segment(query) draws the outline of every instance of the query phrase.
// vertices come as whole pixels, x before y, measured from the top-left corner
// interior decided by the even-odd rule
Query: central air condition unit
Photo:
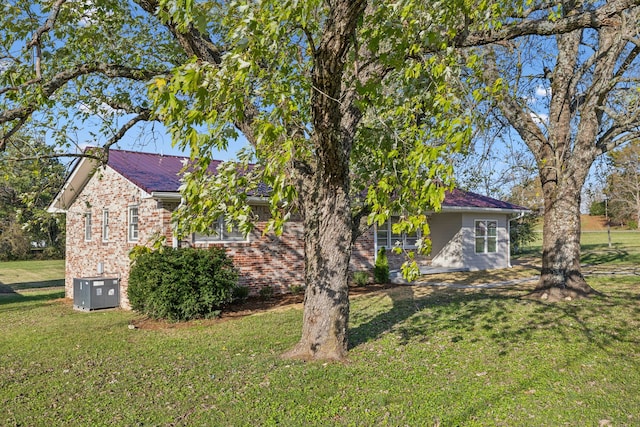
[[[119,278],[114,278],[95,277],[93,278],[73,278],[73,287],[74,309],[88,311],[98,309],[119,307],[120,303],[119,286]]]

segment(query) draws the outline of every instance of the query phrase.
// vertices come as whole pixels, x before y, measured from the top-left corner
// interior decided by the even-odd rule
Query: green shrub
[[[231,302],[237,285],[238,273],[222,248],[212,248],[208,250],[189,248],[169,249],[139,254],[135,259],[129,277],[128,298],[133,309],[154,318],[161,318],[175,321],[213,317],[217,315],[222,307]]]
[[[535,226],[538,220],[537,216],[534,214],[525,214],[523,217],[511,222],[509,230],[510,236],[510,244],[511,253],[514,254],[520,253],[525,246],[533,241],[537,238],[537,234],[535,231]]]
[[[289,289],[292,294],[297,295],[305,292],[305,287],[300,285],[293,285],[289,287]]]
[[[365,286],[369,283],[370,277],[369,273],[366,271],[355,271],[352,276],[353,278],[353,283],[357,286]]]
[[[233,293],[233,300],[236,301],[241,301],[247,299],[249,295],[249,288],[245,286],[238,286],[234,288]]]
[[[390,279],[389,266],[385,248],[381,247],[378,251],[375,263],[374,272],[374,279],[376,283],[388,283]]]
[[[274,292],[272,287],[268,286],[264,286],[260,289],[259,294],[260,298],[266,300],[266,299],[270,299],[273,296]]]

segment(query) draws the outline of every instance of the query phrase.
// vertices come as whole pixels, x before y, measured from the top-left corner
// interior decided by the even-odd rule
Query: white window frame
[[[92,240],[92,216],[91,212],[85,212],[84,215],[84,240],[88,242]]]
[[[494,219],[483,219],[474,221],[474,250],[476,254],[481,254],[498,253],[498,221]],[[494,224],[495,235],[489,235],[490,228],[489,224]],[[493,250],[490,250],[490,241],[494,241]],[[479,250],[479,242],[482,241],[482,250]],[[478,230],[484,230],[481,235],[478,234]]]
[[[139,239],[139,205],[129,206],[127,214],[128,219],[127,236],[129,242],[137,242]],[[134,216],[132,215],[135,210],[135,223],[133,220]]]
[[[400,246],[404,249],[417,249],[416,241],[420,238],[421,234],[420,230],[416,230],[415,234],[409,236],[404,232],[400,234],[396,234],[392,232],[392,224],[399,222],[399,217],[393,216],[388,219],[384,224],[375,227],[375,234],[376,248],[384,247],[388,249],[391,249],[396,246],[396,242],[400,242]],[[414,243],[409,243],[412,239]],[[382,233],[385,236],[381,236]]]
[[[219,218],[211,225],[211,234],[197,233],[192,233],[192,240],[194,244],[212,243],[248,242],[248,236],[246,236],[235,227],[233,227],[231,232],[228,231],[228,224],[223,218]]]
[[[104,242],[108,242],[109,240],[109,210],[107,209],[103,209],[103,213],[102,232],[102,241]]]

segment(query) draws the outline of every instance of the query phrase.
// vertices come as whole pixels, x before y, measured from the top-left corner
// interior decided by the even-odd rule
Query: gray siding
[[[431,265],[436,267],[459,268],[465,268],[464,251],[464,243],[462,231],[462,214],[454,213],[432,214],[429,222],[432,245],[431,257],[432,261]]]
[[[509,266],[507,219],[507,214],[482,214],[466,213],[462,215],[462,235],[464,251],[463,257],[465,267],[471,270],[483,270],[505,268]],[[494,253],[475,253],[475,220],[497,220],[497,251]]]

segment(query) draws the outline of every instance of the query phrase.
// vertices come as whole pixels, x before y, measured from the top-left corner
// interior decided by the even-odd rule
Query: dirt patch
[[[605,217],[601,216],[581,215],[581,227],[582,231],[606,231],[607,227],[607,221]]]

